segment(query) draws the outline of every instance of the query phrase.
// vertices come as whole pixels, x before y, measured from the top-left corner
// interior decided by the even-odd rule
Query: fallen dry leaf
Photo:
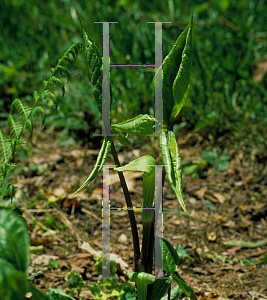
[[[220,194],[222,193],[213,192],[213,195],[217,198],[220,203],[224,203],[225,199],[226,199],[224,195]]]
[[[205,194],[207,190],[207,187],[204,187],[200,189],[195,192],[196,195],[200,197],[204,197]]]

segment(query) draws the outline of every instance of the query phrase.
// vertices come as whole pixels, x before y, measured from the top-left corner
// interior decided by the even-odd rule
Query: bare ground
[[[205,168],[203,179],[193,178],[189,175],[183,175],[184,200],[188,211],[194,218],[190,218],[181,214],[181,209],[169,184],[165,181],[164,194],[164,208],[169,209],[164,215],[164,237],[175,246],[181,245],[187,252],[189,257],[185,259],[177,271],[194,290],[199,299],[267,299],[267,269],[266,264],[267,256],[267,181],[266,170],[267,154],[262,151],[247,151],[241,147],[235,148],[227,145],[226,149],[231,156],[231,162],[227,172],[215,171],[210,165]],[[21,200],[18,205],[24,209],[24,216],[27,220],[32,246],[41,246],[40,252],[36,252],[38,248],[32,249],[29,275],[42,270],[38,277],[37,287],[46,292],[49,287],[66,289],[66,275],[71,270],[79,272],[88,284],[93,284],[95,275],[93,255],[82,248],[83,242],[89,242],[93,249],[101,252],[102,242],[102,179],[100,175],[86,188],[76,195],[72,196],[75,189],[82,184],[92,170],[96,160],[98,152],[90,142],[83,165],[84,149],[80,146],[57,147],[56,137],[49,137],[45,132],[39,132],[33,142],[34,154],[28,158],[17,162],[20,173],[13,177],[13,181],[19,188],[16,197]],[[110,227],[111,252],[119,255],[129,266],[127,272],[117,272],[121,283],[128,280],[126,273],[133,270],[133,247],[127,211],[112,211]],[[196,133],[190,133],[179,136],[178,143],[183,162],[201,154],[202,150],[211,148],[208,140]],[[123,148],[119,155],[122,165],[144,154],[153,155],[160,164],[159,148],[155,143],[152,147],[141,143],[134,149]],[[110,171],[110,192],[111,206],[122,207],[126,206],[118,178],[114,171]],[[130,173],[127,180],[134,206],[140,206],[142,197],[142,175]],[[251,242],[262,242],[261,246],[253,243],[254,248],[236,244],[228,246],[225,243],[232,240]],[[50,257],[59,262],[59,267],[54,269],[46,265]],[[142,236],[141,216],[137,216],[138,228],[140,241]],[[90,290],[83,289],[80,298],[90,299]],[[218,150],[228,144],[222,137],[217,146]],[[114,164],[111,154],[107,163]],[[82,170],[80,178],[78,173]]]

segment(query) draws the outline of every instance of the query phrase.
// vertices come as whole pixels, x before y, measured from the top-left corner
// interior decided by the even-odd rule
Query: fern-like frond
[[[93,85],[93,90],[95,99],[99,110],[101,114],[102,112],[102,61],[102,57],[101,57],[97,48],[92,38],[88,35],[81,22],[80,20],[80,22],[82,29],[85,48],[86,56],[88,64],[89,70],[89,78]],[[112,94],[111,92],[110,105],[112,102]]]
[[[7,189],[7,193],[9,194],[11,201],[12,202],[14,195],[15,190],[19,187],[17,187],[11,184],[8,184]]]
[[[58,104],[57,100],[54,94],[48,90],[46,90],[43,92],[43,96],[44,100],[47,98],[52,101],[54,105],[56,110],[57,110]]]
[[[45,111],[41,106],[37,106],[39,100],[46,100],[47,98],[52,101],[57,111],[58,104],[57,99],[53,93],[47,89],[48,84],[53,83],[61,89],[63,98],[65,94],[65,88],[63,82],[55,76],[55,72],[59,72],[62,77],[67,77],[67,81],[69,81],[70,75],[69,71],[60,63],[67,62],[71,64],[77,59],[79,52],[84,50],[84,43],[80,42],[74,44],[66,51],[61,59],[60,58],[57,65],[55,68],[51,68],[51,76],[47,81],[43,81],[43,90],[41,94],[36,91],[33,92],[33,107],[30,107],[23,104],[20,99],[16,99],[11,103],[10,114],[8,117],[8,123],[13,139],[8,138],[0,128],[0,202],[7,193],[8,193],[12,199],[16,187],[8,183],[11,172],[11,170],[15,168],[15,164],[11,164],[10,162],[15,154],[16,148],[19,145],[23,144],[26,140],[20,140],[22,133],[23,135],[28,128],[29,134],[29,141],[31,141],[33,130],[33,123],[32,119],[40,115],[42,123],[41,126],[44,126],[45,122]],[[18,115],[22,118],[22,122],[16,120],[12,113],[16,108]],[[97,78],[99,74],[95,72],[94,75],[94,82],[97,82]],[[94,60],[98,61],[98,57]]]
[[[45,114],[44,109],[40,106],[38,106],[34,108],[33,112],[33,116],[36,117],[38,115],[40,115],[42,120],[41,128],[42,127],[43,127],[45,123]]]
[[[39,93],[36,91],[33,92],[33,97],[34,105],[36,105],[40,98]]]
[[[65,88],[61,80],[54,76],[53,76],[50,78],[51,82],[52,82],[61,89],[62,93],[62,97],[64,97],[65,92]]]
[[[8,172],[15,168],[16,166],[17,165],[13,163],[11,164],[12,163],[7,163],[3,162],[1,165],[0,170],[0,183],[1,187],[5,178],[8,174]]]
[[[68,54],[69,53],[65,54],[62,58],[62,60],[66,61],[66,62],[70,63],[71,67],[73,64],[73,59],[70,58]]]
[[[7,137],[1,129],[0,130],[0,163],[5,162],[5,163],[9,162],[12,157],[11,141],[13,141]]]
[[[72,45],[69,51],[69,53],[71,53],[72,54],[74,59],[76,60],[77,56],[78,56],[79,50],[77,47],[73,46]]]
[[[13,139],[11,141],[11,157],[12,159],[15,154],[16,147],[19,145],[25,144],[25,140],[21,140]]]
[[[29,117],[32,111],[32,108],[23,104],[20,99],[16,98],[12,103],[10,109],[10,115],[13,112],[14,108],[18,109],[18,114],[22,117],[23,121],[27,120]]]
[[[48,81],[44,80],[42,84],[43,84],[43,88],[45,89],[47,87]]]
[[[102,79],[101,69],[96,67],[92,68],[92,75],[91,80],[94,87],[97,83],[97,81],[100,77]],[[97,66],[98,62],[98,59],[95,53],[93,53],[91,63],[92,61],[92,66]]]
[[[74,44],[76,48],[77,47],[81,53],[83,51],[85,50],[85,46],[83,42],[78,42]]]
[[[74,44],[69,48],[68,53],[71,53],[74,59],[76,59],[79,53],[79,51],[83,51],[84,49],[84,44],[81,42],[79,42]]]
[[[19,138],[21,135],[23,128],[23,124],[15,120],[15,119],[12,114],[9,114],[8,119],[8,124],[10,129],[10,133],[13,134],[13,138],[19,139]]]
[[[27,120],[26,120],[25,124],[28,129],[29,133],[29,138],[28,136],[29,142],[31,142],[33,130],[33,122],[29,119]]]
[[[0,172],[0,201],[2,201],[4,196],[8,193],[10,194],[12,191],[12,197],[13,195],[14,188],[10,188],[10,186],[8,183],[9,178],[12,170],[16,167],[16,164],[4,163],[1,165]],[[13,189],[13,191],[10,190]],[[14,185],[13,187],[15,188]]]
[[[60,65],[58,65],[57,68],[59,71],[62,77],[67,76],[67,83],[69,80],[70,75],[68,70],[62,66]]]
[[[68,62],[71,66],[73,65],[74,61],[75,60],[76,60],[79,53],[79,52],[84,51],[84,43],[80,42],[78,42],[70,46],[70,48],[66,51],[61,59],[60,59],[58,64],[56,68],[64,68],[61,66],[61,62],[64,61]],[[66,71],[63,71],[65,75],[66,75]],[[51,69],[53,75],[53,68],[52,70]],[[62,72],[61,70],[60,72]]]

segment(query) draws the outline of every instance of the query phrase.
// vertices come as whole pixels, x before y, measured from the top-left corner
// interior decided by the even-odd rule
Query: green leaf
[[[124,283],[116,287],[116,291],[120,292],[119,293],[118,298],[118,300],[136,300],[136,298],[135,287],[127,283]]]
[[[29,236],[26,223],[24,218],[19,216],[15,213],[4,208],[0,208],[0,257],[6,260],[14,266],[17,270],[25,272],[27,271],[29,262],[29,248],[30,244],[29,240]]]
[[[226,160],[230,160],[231,158],[231,156],[226,152],[222,152],[219,156],[219,160],[223,160],[221,161]]]
[[[209,164],[214,165],[215,165],[218,155],[217,151],[214,148],[213,151],[209,151],[203,150],[201,153],[201,155]]]
[[[185,248],[184,249],[180,243],[178,246],[179,247],[174,247],[174,248],[177,253],[180,260],[180,262],[185,260],[188,259],[192,259],[190,255],[188,253]]]
[[[229,167],[229,165],[230,165],[228,161],[219,161],[218,166],[218,170],[222,171],[226,171]]]
[[[148,300],[158,300],[162,299],[162,298],[168,290],[171,285],[172,279],[171,277],[163,277],[154,281],[151,286],[151,291]]]
[[[98,281],[100,285],[103,288],[104,287],[108,289],[109,290],[114,290],[115,288],[118,284],[118,279],[116,278],[103,278]]]
[[[96,261],[95,266],[94,265],[96,271],[98,275],[101,275],[102,273],[102,254],[98,257],[97,257]],[[114,260],[110,260],[110,276],[113,277],[114,277],[117,271],[117,264]]]
[[[59,262],[54,260],[52,260],[50,259],[47,266],[52,267],[50,268],[58,269],[59,265]]]
[[[179,113],[183,106],[188,92],[191,77],[192,55],[192,24],[193,16],[192,14],[191,19],[189,24],[189,28],[187,33],[185,46],[182,53],[182,60],[176,77],[173,84],[173,91],[174,105],[171,116],[171,121],[173,122]]]
[[[123,122],[118,124],[112,124],[111,127],[116,128],[124,132],[131,134],[137,135],[141,135],[154,134],[155,120],[155,118],[147,114],[143,115],[142,116],[141,114],[136,117]],[[156,120],[156,125],[160,124]]]
[[[112,170],[117,171],[141,171],[145,172],[144,176],[148,176],[155,172],[155,168],[154,165],[156,164],[155,160],[152,156],[146,155],[132,161],[124,166],[115,168]]]
[[[61,289],[60,288],[56,289],[52,288],[49,288],[47,294],[48,295],[50,300],[74,300],[76,299],[67,294]]]
[[[219,155],[215,148],[211,151],[207,151],[203,150],[201,153],[202,157],[210,164],[214,166],[214,168],[221,170],[219,171],[224,171],[228,169],[229,165],[228,159],[229,161],[231,158],[232,157],[227,154],[229,153],[223,152]]]
[[[195,296],[194,292],[190,286],[177,274],[175,274],[174,273],[173,278],[176,282],[180,288],[185,294],[186,296],[190,297],[191,300],[197,300],[196,296]]]
[[[175,286],[171,291],[171,296],[170,300],[178,300],[179,298],[180,289],[179,286]],[[163,297],[162,300],[168,300],[168,295],[167,295]]]
[[[175,137],[174,133],[172,131],[168,131],[168,133],[166,136],[165,134],[160,136],[160,145],[162,153],[163,164],[165,165],[166,177],[171,186],[174,191],[177,198],[184,211],[189,215],[186,210],[186,208],[183,200],[182,177],[182,162],[177,143]]]
[[[89,287],[90,290],[95,297],[100,295],[101,293],[101,288],[99,284],[95,283],[94,283],[92,287]]]
[[[163,238],[158,241],[161,241],[163,245],[163,251],[162,255],[163,261],[163,269],[168,275],[173,276],[173,275],[177,268],[179,264],[180,260],[178,255],[176,251],[173,247],[166,239]]]
[[[26,276],[25,272],[17,270],[13,264],[2,258],[0,258],[0,298],[2,300],[23,300],[25,299],[24,295],[28,292],[30,287]]]
[[[85,284],[84,282],[81,274],[72,270],[67,274],[67,285],[66,283],[67,288],[71,289],[75,289],[82,288]]]
[[[229,167],[230,164],[229,161],[231,158],[231,156],[226,152],[222,152],[219,156],[218,161],[219,159],[218,165],[218,169],[221,171],[226,171]]]
[[[188,90],[191,73],[191,65],[192,61],[191,54],[192,32],[192,20],[193,20],[192,16],[190,22],[184,31],[180,34],[171,50],[164,60],[162,65],[163,67],[163,119],[165,123],[171,129],[175,118],[179,112],[183,105]]]
[[[96,164],[93,169],[91,173],[83,184],[73,195],[74,195],[80,191],[86,186],[93,180],[95,179],[97,175],[101,172],[106,161],[106,160],[111,148],[112,137],[110,136],[108,137],[104,137],[104,141],[100,150],[99,154],[97,158]]]
[[[124,146],[129,146],[131,143],[127,136],[124,135],[124,133],[123,135],[119,129],[115,128],[113,129],[112,127],[111,132],[111,134],[117,134],[120,136],[116,137],[120,144]]]

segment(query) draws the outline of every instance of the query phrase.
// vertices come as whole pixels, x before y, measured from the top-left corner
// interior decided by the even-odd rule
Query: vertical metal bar
[[[159,278],[163,277],[163,268],[162,249],[162,245],[160,241],[163,237],[163,188],[162,169],[162,165],[156,165],[155,180],[155,222],[154,227],[155,249],[155,278]]]
[[[109,136],[113,135],[117,136],[117,134],[111,134],[110,131],[110,23],[119,23],[117,22],[94,22],[97,23],[103,23],[102,42],[102,68],[103,66],[102,75],[102,133],[100,134],[94,134],[94,136]]]
[[[110,72],[110,48],[109,50],[110,42],[109,23],[104,21],[103,26],[103,44],[102,42],[103,48],[103,67],[102,88],[102,132],[104,136],[110,135],[110,80],[109,76]]]
[[[109,180],[109,166],[104,166],[103,169],[102,190],[102,219],[103,225],[102,230],[102,278],[106,278],[110,277],[110,213]]]
[[[163,104],[162,93],[163,75],[162,68],[163,56],[162,35],[162,22],[156,22],[155,25],[155,83],[154,108],[155,118],[157,122],[160,122],[155,124],[154,132],[156,133],[157,132],[161,133],[162,132],[163,116]]]

